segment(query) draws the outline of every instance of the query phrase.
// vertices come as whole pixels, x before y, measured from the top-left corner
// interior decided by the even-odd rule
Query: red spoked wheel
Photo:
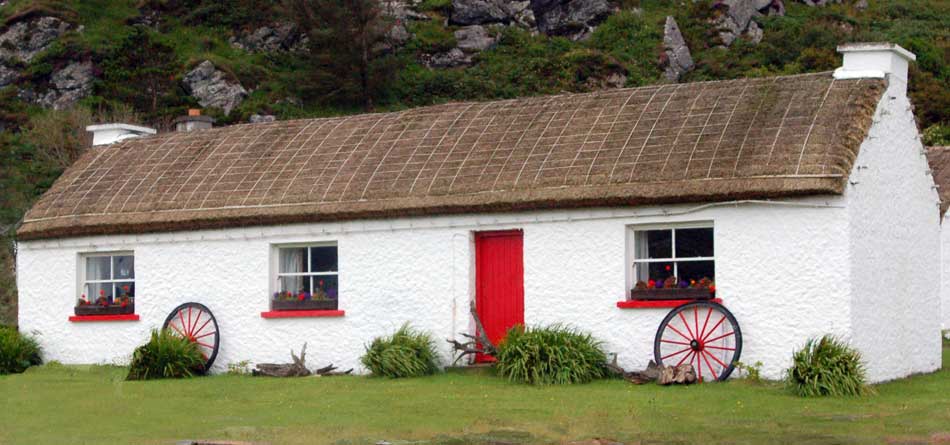
[[[658,365],[677,366],[684,363],[690,363],[696,371],[699,381],[725,381],[734,369],[735,364],[739,359],[742,347],[742,337],[740,328],[733,315],[723,306],[714,302],[698,301],[680,306],[670,312],[661,323],[656,334],[654,349],[655,361]]]
[[[218,326],[215,318],[209,309],[202,304],[190,302],[180,305],[169,314],[163,325],[163,329],[168,329],[173,333],[195,343],[205,360],[205,371],[209,370],[213,364],[217,355],[220,341]]]

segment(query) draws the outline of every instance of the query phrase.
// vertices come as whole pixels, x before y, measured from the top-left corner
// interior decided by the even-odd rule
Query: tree
[[[149,30],[142,26],[135,26],[129,34],[125,36],[115,45],[102,62],[104,74],[102,95],[110,100],[121,102],[131,105],[136,111],[145,112],[153,117],[165,107],[173,104],[178,88],[176,76],[180,71],[181,66],[173,48],[157,40]]]
[[[386,15],[378,0],[286,0],[287,9],[299,27],[307,32],[309,39],[309,71],[302,87],[322,101],[342,105],[360,105],[366,110],[373,110],[374,100],[383,94],[386,86],[394,77],[397,70],[397,60],[390,50],[393,46],[389,38],[396,22]]]

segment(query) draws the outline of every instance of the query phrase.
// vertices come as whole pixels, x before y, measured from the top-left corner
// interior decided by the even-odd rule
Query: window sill
[[[629,300],[617,302],[617,307],[623,309],[640,309],[663,308],[675,308],[685,304],[697,301],[707,301],[721,304],[722,300],[718,298],[713,299],[703,300],[688,299],[676,300]]]
[[[296,310],[292,311],[273,311],[261,312],[261,317],[266,319],[285,318],[305,318],[328,317],[342,317],[345,315],[345,311],[341,310]]]
[[[129,321],[139,321],[140,319],[139,315],[135,314],[123,314],[119,315],[77,315],[68,317],[70,322],[106,322]]]

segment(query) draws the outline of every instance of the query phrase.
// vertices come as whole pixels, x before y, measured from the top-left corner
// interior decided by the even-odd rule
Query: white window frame
[[[136,273],[133,271],[133,277],[129,279],[91,280],[87,280],[87,259],[92,258],[110,257],[110,277],[115,277],[114,264],[113,257],[122,256],[130,256],[135,258],[134,251],[110,251],[106,252],[96,252],[80,253],[79,258],[78,285],[77,300],[84,295],[89,303],[93,303],[100,297],[97,295],[86,295],[86,284],[113,284],[113,299],[117,298],[115,286],[118,283],[125,283],[132,282],[133,284],[137,283]],[[137,298],[134,294],[132,298]]]
[[[717,255],[716,230],[712,221],[703,221],[701,222],[693,222],[662,224],[632,225],[628,226],[627,239],[627,259],[626,263],[627,275],[627,289],[632,289],[638,280],[638,268],[639,264],[662,263],[673,263],[673,276],[678,277],[678,262],[712,261],[715,267]],[[713,256],[707,257],[690,257],[676,258],[676,230],[683,229],[713,229]],[[653,230],[671,230],[671,258],[638,259],[637,254],[639,247],[637,239],[638,232],[650,231]]]
[[[313,277],[326,276],[337,276],[337,300],[340,296],[339,284],[340,274],[340,247],[338,242],[334,241],[321,241],[319,242],[309,242],[282,244],[278,244],[272,245],[271,254],[271,272],[270,276],[271,288],[269,294],[269,299],[272,299],[273,294],[280,291],[280,278],[285,277],[301,276],[310,277],[310,288],[313,289]],[[281,273],[279,268],[280,254],[280,249],[291,248],[305,248],[307,253],[307,264],[312,265],[310,247],[336,247],[337,251],[337,264],[336,271],[330,272]]]

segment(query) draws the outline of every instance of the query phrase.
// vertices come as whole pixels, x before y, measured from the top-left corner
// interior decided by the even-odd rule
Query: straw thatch
[[[234,126],[189,133],[172,133],[93,148],[71,167],[28,213],[19,233],[21,239],[180,230],[417,215],[599,206],[622,206],[841,193],[885,85],[881,80],[833,80],[829,73],[807,75],[670,85],[489,102],[449,104],[388,113]]]
[[[938,191],[941,203],[941,216],[947,213],[948,208],[950,208],[950,147],[941,146],[939,147],[929,147],[927,151],[927,157],[935,182],[938,187]]]

